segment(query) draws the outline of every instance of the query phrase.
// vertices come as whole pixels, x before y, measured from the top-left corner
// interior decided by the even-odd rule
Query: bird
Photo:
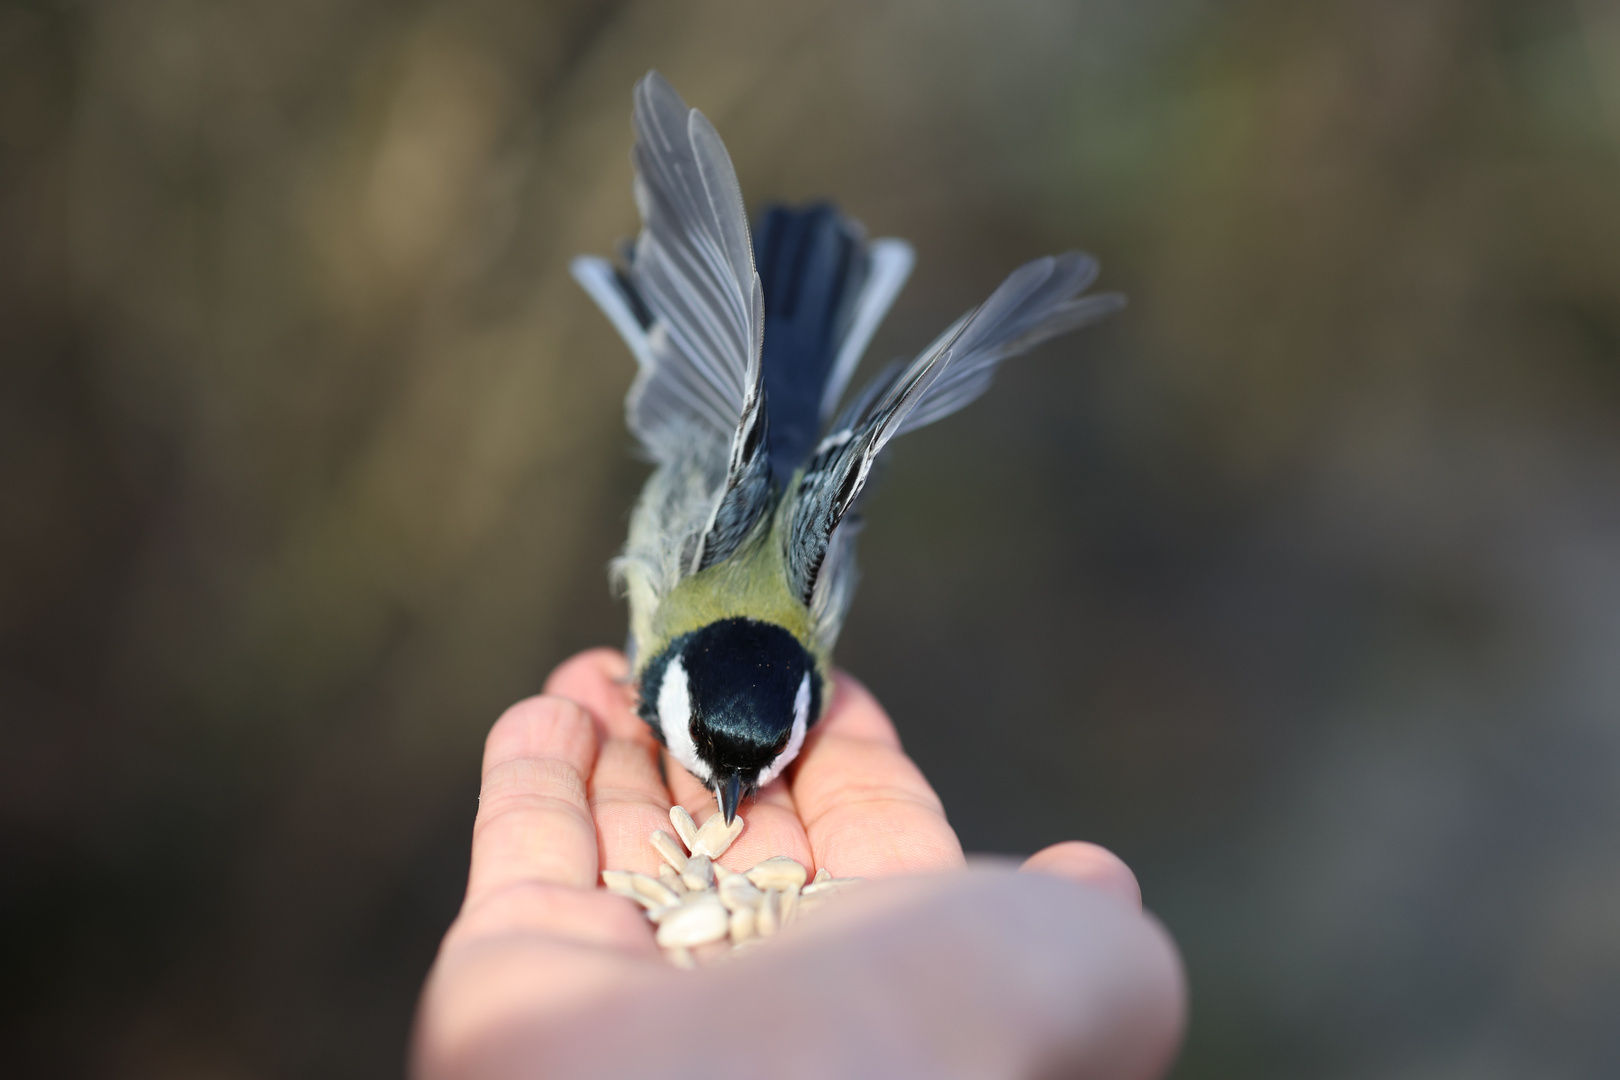
[[[863,226],[829,202],[765,206],[751,231],[734,165],[714,125],[654,69],[634,89],[633,193],[643,227],[616,261],[584,254],[571,261],[570,272],[621,335],[638,365],[625,405],[627,425],[653,469],[632,512],[626,542],[610,573],[629,605],[628,660],[639,713],[668,754],[712,792],[728,827],[743,802],[784,773],[829,705],[833,651],[854,595],[861,501],[874,467],[891,440],[955,413],[984,393],[1002,361],[1123,307],[1119,293],[1086,293],[1100,272],[1095,258],[1077,251],[1035,259],[1015,269],[985,301],[959,317],[911,360],[895,360],[843,401],[866,347],[912,271],[914,250],[899,238],[867,239]]]

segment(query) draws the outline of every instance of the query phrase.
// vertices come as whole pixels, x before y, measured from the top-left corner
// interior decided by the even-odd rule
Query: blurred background
[[[3,0],[0,19],[0,1072],[9,1077],[216,1078],[397,1076],[418,984],[460,899],[484,730],[572,650],[624,639],[605,573],[643,474],[621,424],[632,359],[565,272],[568,258],[631,235],[630,88],[655,65],[723,132],[750,201],[836,196],[875,233],[912,239],[920,263],[868,362],[914,351],[1027,257],[1083,246],[1132,302],[1120,318],[1012,364],[975,409],[897,444],[862,545],[866,575],[839,657],[884,699],[971,850],[1017,852],[1080,836],[1120,851],[1186,953],[1194,1011],[1177,1078],[1570,1078],[1620,1075],[1620,8],[1593,0],[794,2]]]

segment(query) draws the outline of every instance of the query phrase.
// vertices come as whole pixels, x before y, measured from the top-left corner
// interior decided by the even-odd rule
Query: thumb
[[[759,954],[758,985],[791,985],[797,990],[793,1004],[825,1076],[925,1075],[936,1077],[1030,1076],[1155,1077],[1167,1068],[1179,1043],[1185,1012],[1184,974],[1173,943],[1159,922],[1118,901],[1122,880],[1106,860],[1094,859],[1084,888],[1058,874],[979,871],[873,882],[841,897],[799,935]],[[1069,851],[1055,863],[1063,869],[1081,865]]]
[[[625,987],[610,1009],[585,1007],[572,1016],[538,1016],[481,1048],[481,1061],[461,1075],[526,1077],[536,1070],[580,1080],[656,1074],[682,1080],[740,1080],[765,1074],[789,1080],[835,1076],[860,1080],[910,1076],[938,1078],[1085,1076],[1110,1080],[1145,1080],[1162,1075],[1178,1046],[1185,1016],[1184,976],[1174,945],[1158,922],[1100,890],[1047,874],[970,871],[868,882],[744,957],[691,973],[651,973]]]
[[[1026,860],[1020,869],[1025,872],[1041,873],[1092,886],[1126,901],[1134,908],[1141,909],[1143,896],[1135,875],[1121,859],[1105,848],[1094,844],[1077,841],[1067,841],[1047,847]]]

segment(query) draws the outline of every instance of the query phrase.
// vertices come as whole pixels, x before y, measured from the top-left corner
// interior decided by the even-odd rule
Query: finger
[[[785,855],[798,861],[814,873],[816,867],[807,837],[787,784],[778,778],[738,809],[745,824],[742,832],[719,860],[726,868],[743,871],[773,856]],[[719,810],[715,795],[682,766],[666,755],[666,771],[672,794],[700,825]]]
[[[1142,905],[1140,886],[1134,874],[1120,858],[1101,846],[1077,841],[1069,841],[1053,845],[1038,852],[1023,863],[1021,871],[1042,873],[1093,886],[1125,901],[1134,908],[1140,909]]]
[[[917,767],[906,757],[890,720],[869,692],[856,679],[839,672],[830,710],[808,740],[792,777],[791,791],[817,865],[826,867],[835,876],[883,876],[888,874],[958,868],[964,864],[961,845],[946,819],[940,801]]]
[[[667,818],[671,798],[659,772],[658,755],[661,749],[646,723],[636,714],[634,689],[625,681],[629,667],[622,656],[613,650],[597,649],[580,654],[561,665],[546,683],[548,692],[565,696],[588,709],[603,740],[588,787],[602,867],[655,873],[661,861],[649,842],[653,830],[674,831]]]
[[[466,905],[470,906],[495,889],[516,883],[531,882],[591,887],[598,876],[596,838],[586,797],[585,777],[590,773],[596,754],[596,737],[588,715],[575,702],[542,695],[514,705],[496,722],[486,740],[483,779],[474,831]]]
[[[565,661],[555,669],[546,681],[544,693],[568,698],[586,709],[596,724],[601,739],[624,738],[654,741],[648,728],[635,711],[636,699],[628,664],[623,654],[611,649],[597,648],[579,653]]]
[[[659,953],[643,910],[638,904],[602,889],[584,889],[537,882],[516,882],[480,894],[477,900],[464,908],[447,933],[440,953],[449,953],[483,939],[538,935],[556,943],[605,949],[624,956],[659,957]]]

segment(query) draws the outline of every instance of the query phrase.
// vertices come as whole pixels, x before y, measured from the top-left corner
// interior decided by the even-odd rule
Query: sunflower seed
[[[711,901],[715,898],[713,893],[690,892],[681,896],[675,904],[669,905],[659,905],[650,907],[647,913],[648,919],[656,924],[661,923],[674,912],[682,908]]]
[[[631,883],[634,891],[644,897],[664,905],[672,905],[678,902],[679,896],[663,882],[643,874],[631,873]]]
[[[682,895],[689,891],[678,873],[666,863],[659,867],[658,880],[677,895]]]
[[[656,937],[658,944],[665,947],[678,946],[692,947],[725,938],[730,929],[730,915],[717,899],[703,895],[664,915],[660,922]]]
[[[645,895],[633,888],[616,888],[607,890],[613,895],[633,901],[649,912],[663,906],[660,901]]]
[[[746,872],[747,877],[757,888],[768,889],[802,888],[806,879],[806,871],[803,865],[786,856],[777,856],[766,860]]]
[[[711,860],[707,855],[697,854],[689,859],[682,874],[682,879],[690,890],[697,891],[709,890],[715,887],[716,881]]]
[[[802,894],[796,907],[797,915],[803,916],[824,906],[828,903],[828,895],[824,893],[819,895],[806,895]]]
[[[779,903],[780,909],[779,918],[781,927],[785,927],[791,924],[798,910],[800,898],[800,890],[796,887],[790,887],[781,894]]]
[[[865,879],[858,877],[830,878],[823,880],[818,880],[804,887],[803,894],[807,897],[815,895],[824,896],[829,896],[858,884]]]
[[[729,909],[734,911],[744,908],[753,908],[757,906],[761,892],[743,876],[738,875],[723,883],[718,890],[719,899]]]
[[[759,891],[750,879],[744,874],[727,871],[722,875],[721,871],[725,869],[717,863],[711,864],[716,872],[717,888],[722,894],[729,893],[745,894],[751,896]]]
[[[687,859],[686,852],[676,839],[661,830],[656,830],[652,833],[651,840],[652,845],[669,865],[678,873],[683,873],[686,868]]]
[[[698,830],[696,823],[687,810],[678,804],[670,808],[669,819],[678,836],[689,852],[695,850],[695,840]]]
[[[790,924],[799,915],[824,905],[834,894],[859,882],[860,878],[836,878],[823,866],[807,884],[807,868],[787,855],[770,858],[741,874],[712,861],[728,848],[745,827],[740,816],[727,828],[718,812],[695,829],[691,817],[679,806],[670,809],[670,820],[680,841],[661,830],[654,830],[650,842],[662,859],[657,877],[629,871],[602,871],[602,883],[607,890],[632,899],[645,908],[648,920],[657,927],[655,937],[675,966],[690,968],[716,963],[735,951],[755,947]]]
[[[773,889],[765,890],[757,903],[755,927],[758,936],[765,938],[772,937],[778,928],[777,907],[777,892]]]
[[[695,834],[692,849],[694,853],[706,854],[713,858],[719,858],[743,830],[743,819],[739,816],[735,818],[730,826],[726,825],[723,814],[717,812],[708,818]]]

